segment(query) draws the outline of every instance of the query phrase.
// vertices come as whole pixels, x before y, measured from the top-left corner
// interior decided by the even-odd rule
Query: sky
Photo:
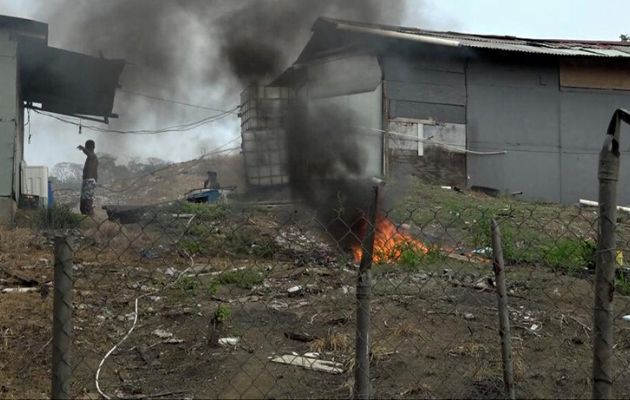
[[[403,20],[402,25],[430,29],[539,38],[618,40],[621,33],[630,33],[627,17],[630,13],[630,1],[618,0],[511,0],[408,0],[409,9]],[[25,129],[26,144],[25,157],[28,165],[46,165],[50,167],[60,162],[83,162],[84,156],[74,148],[88,139],[96,139],[98,151],[118,154],[120,162],[156,157],[175,162],[189,160],[218,148],[225,149],[239,145],[239,121],[236,114],[191,131],[154,135],[128,135],[123,139],[83,129],[80,135],[78,127],[30,112],[30,122]],[[145,114],[117,108],[119,102],[115,102],[114,111],[121,115],[121,121],[134,118],[133,125],[135,129],[153,129],[164,126],[163,121],[172,115],[172,125],[196,121],[215,114],[217,112],[143,97],[138,100],[144,108],[161,117],[155,118]],[[203,86],[190,93],[172,93],[167,99],[224,109],[238,105],[239,92],[228,93],[216,87]],[[45,0],[0,0],[0,14],[42,20],[34,10]],[[141,68],[125,67],[121,82],[126,91],[137,89],[124,84],[135,74],[142,74]],[[63,40],[55,34],[55,26],[50,25],[49,45],[64,48]],[[125,92],[117,92],[117,99],[136,95]],[[145,89],[142,94],[152,96],[157,95]],[[85,124],[97,124],[85,120]]]

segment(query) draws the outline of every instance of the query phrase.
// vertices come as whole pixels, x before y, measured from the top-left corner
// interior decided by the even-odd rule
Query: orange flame
[[[373,253],[373,262],[378,263],[386,263],[395,262],[400,258],[404,251],[410,250],[417,252],[428,253],[428,248],[420,241],[414,238],[410,234],[401,231],[384,215],[377,216]],[[356,244],[351,247],[355,262],[359,263],[364,252],[360,244]],[[363,240],[367,231],[367,223],[364,223],[360,230],[359,235]]]

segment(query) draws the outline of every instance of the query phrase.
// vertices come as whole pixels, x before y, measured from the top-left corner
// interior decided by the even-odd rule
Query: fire
[[[410,250],[417,252],[428,253],[428,248],[420,241],[414,238],[409,234],[405,232],[401,232],[388,218],[383,215],[378,215],[376,221],[376,227],[374,241],[373,262],[378,263],[396,262],[400,258],[404,251]],[[360,262],[363,252],[363,250],[360,244],[356,244],[351,248],[356,262]],[[364,238],[367,232],[367,224],[365,220],[359,230],[359,237]]]

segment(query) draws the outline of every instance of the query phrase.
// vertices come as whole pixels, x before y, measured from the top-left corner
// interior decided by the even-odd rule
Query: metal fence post
[[[72,280],[73,251],[70,245],[70,238],[66,236],[56,236],[54,244],[54,287],[53,320],[52,361],[52,388],[51,395],[53,399],[70,399],[70,384],[72,375],[71,360],[72,332],[73,328],[72,315],[73,306],[72,301],[73,278]]]
[[[616,244],[615,234],[616,224],[617,186],[619,171],[619,137],[621,121],[630,122],[630,115],[626,110],[618,109],[614,114],[609,125],[607,133],[599,158],[598,176],[599,182],[599,220],[595,286],[593,328],[594,337],[593,348],[593,399],[611,398],[612,380],[613,324],[612,305],[615,282],[615,268]]]
[[[370,209],[369,222],[366,236],[362,244],[362,255],[358,273],[356,293],[357,303],[356,349],[355,354],[356,359],[355,366],[355,381],[353,398],[358,399],[369,399],[370,395],[370,319],[371,307],[370,303],[371,299],[371,275],[370,271],[373,257],[373,250],[379,194],[380,189],[378,185],[374,187],[374,201]]]
[[[515,391],[513,373],[513,366],[511,336],[509,314],[507,300],[507,296],[504,261],[503,257],[501,241],[501,234],[496,219],[491,219],[492,242],[494,263],[493,263],[496,282],[497,297],[499,310],[499,320],[502,356],[504,377],[505,393],[510,399],[515,399]]]

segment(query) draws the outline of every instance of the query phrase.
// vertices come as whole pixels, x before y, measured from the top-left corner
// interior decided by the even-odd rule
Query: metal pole
[[[356,293],[357,301],[356,352],[355,353],[356,358],[355,367],[355,381],[353,398],[357,399],[369,399],[370,395],[370,339],[369,335],[370,327],[370,319],[371,307],[370,303],[371,295],[371,281],[370,270],[372,265],[374,238],[379,195],[379,186],[374,186],[374,201],[370,209],[369,222],[366,236],[362,244],[362,256],[358,273]]]
[[[65,236],[55,237],[54,250],[54,288],[53,321],[52,360],[52,399],[70,399],[70,385],[72,374],[71,360],[72,332],[73,328],[72,317],[72,296],[73,282],[72,277],[73,251],[69,243],[69,238]]]
[[[613,324],[612,305],[614,290],[614,284],[616,243],[615,234],[616,224],[617,184],[619,173],[619,137],[621,120],[628,123],[630,119],[630,115],[626,110],[618,109],[614,114],[609,125],[606,137],[599,156],[598,178],[599,182],[599,219],[595,285],[593,328],[594,337],[593,348],[593,399],[611,398],[612,380]]]
[[[498,303],[501,346],[505,391],[506,396],[511,399],[515,399],[515,391],[513,373],[513,365],[511,336],[509,314],[507,300],[505,269],[501,241],[501,235],[499,227],[495,219],[491,219],[492,241],[494,260],[493,264],[496,281],[497,297]]]

